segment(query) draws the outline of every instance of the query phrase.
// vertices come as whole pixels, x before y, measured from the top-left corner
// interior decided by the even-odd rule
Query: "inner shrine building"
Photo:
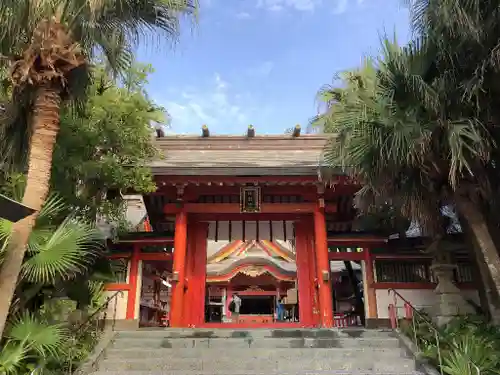
[[[387,318],[387,289],[394,287],[417,291],[429,291],[436,285],[432,279],[403,278],[409,272],[397,271],[393,258],[384,253],[388,238],[353,231],[352,224],[354,217],[353,196],[360,187],[340,171],[326,182],[322,180],[320,172],[322,155],[328,140],[324,135],[301,135],[298,126],[290,135],[260,136],[250,127],[246,136],[211,136],[207,128],[198,136],[158,136],[154,142],[165,156],[150,165],[158,188],[156,192],[140,197],[128,207],[142,217],[136,231],[121,237],[111,247],[110,258],[123,267],[115,282],[106,285],[108,295],[119,293],[109,313],[124,327],[169,326],[174,327],[326,327],[366,324]],[[399,263],[414,274],[416,266],[425,264],[421,256],[407,256]],[[237,315],[228,308],[235,293],[241,300],[241,308]]]

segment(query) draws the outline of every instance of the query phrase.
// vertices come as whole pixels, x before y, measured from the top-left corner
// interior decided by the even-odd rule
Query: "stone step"
[[[91,374],[92,375],[173,375],[426,375],[419,371],[415,371],[375,372],[370,370],[366,371],[346,371],[340,370],[333,372],[331,370],[319,371],[306,371],[298,370],[291,372],[281,371],[279,370],[271,372],[267,371],[266,372],[233,370],[224,372],[218,371],[213,372],[207,371],[190,371],[183,370],[179,371],[129,371],[125,372],[121,371],[98,371]]]
[[[105,360],[99,364],[99,371],[180,371],[218,372],[223,371],[229,372],[233,369],[245,372],[265,372],[278,371],[289,372],[300,371],[304,373],[316,371],[372,371],[383,373],[401,371],[409,372],[415,370],[415,364],[414,359],[394,358],[389,361],[382,361],[372,356],[367,356],[356,358],[312,358],[304,357],[297,359],[290,355],[286,360],[274,358],[258,359],[242,357],[232,358],[219,358],[215,357],[210,359],[178,358],[162,358]]]
[[[106,358],[110,360],[129,359],[166,358],[187,358],[194,359],[219,358],[269,359],[273,358],[282,360],[299,359],[303,357],[312,358],[355,358],[367,356],[375,357],[381,360],[389,360],[407,357],[406,349],[388,348],[345,348],[325,349],[321,348],[313,350],[309,349],[295,349],[292,351],[288,348],[276,348],[271,350],[268,348],[247,348],[241,349],[231,347],[225,348],[223,352],[216,349],[211,349],[195,347],[196,348],[147,349],[145,348],[139,349],[110,349],[106,350]]]
[[[400,344],[398,338],[303,338],[215,338],[139,338],[116,339],[112,348],[122,349],[127,348],[149,348],[153,349],[164,348],[192,348],[196,347],[205,348],[269,348],[352,348],[360,347],[364,348],[368,347],[379,348],[399,348]]]
[[[243,338],[247,337],[260,338],[325,338],[348,337],[358,338],[361,337],[394,337],[394,333],[390,330],[362,329],[351,328],[343,329],[252,329],[246,330],[238,329],[176,329],[168,328],[166,329],[143,329],[132,331],[122,331],[118,333],[118,337],[129,338],[227,338]]]

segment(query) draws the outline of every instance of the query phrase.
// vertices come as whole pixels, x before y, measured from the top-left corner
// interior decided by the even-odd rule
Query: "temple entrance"
[[[331,247],[329,250],[330,265],[332,285],[332,294],[335,326],[365,326],[365,315],[364,274],[363,270],[365,266],[363,259],[363,248]]]
[[[295,241],[293,221],[218,221],[209,223],[207,243],[206,286],[205,303],[205,324],[259,325],[299,323],[298,310],[299,306]]]
[[[142,261],[142,265],[140,275],[142,276],[139,305],[139,327],[167,327],[169,323],[170,306],[172,287],[172,260],[162,261],[147,261]]]

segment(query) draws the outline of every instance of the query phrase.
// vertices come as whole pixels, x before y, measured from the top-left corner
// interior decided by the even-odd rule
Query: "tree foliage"
[[[168,118],[164,109],[156,106],[146,93],[144,88],[147,81],[147,75],[153,71],[150,66],[136,65],[127,71],[126,79],[119,85],[115,84],[102,68],[96,72],[96,82],[91,89],[83,112],[76,113],[67,108],[63,113],[61,119],[61,129],[57,140],[52,171],[52,189],[60,194],[66,201],[91,217],[95,218],[96,213],[107,214],[115,216],[120,213],[121,193],[132,191],[139,193],[146,193],[156,190],[147,164],[154,158],[160,156],[151,141],[153,134],[152,124],[165,124]],[[114,197],[106,193],[112,191]]]

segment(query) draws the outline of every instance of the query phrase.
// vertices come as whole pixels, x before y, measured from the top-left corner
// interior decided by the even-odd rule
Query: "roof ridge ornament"
[[[254,129],[253,125],[249,125],[247,131],[247,138],[251,138],[255,137],[255,127]]]

